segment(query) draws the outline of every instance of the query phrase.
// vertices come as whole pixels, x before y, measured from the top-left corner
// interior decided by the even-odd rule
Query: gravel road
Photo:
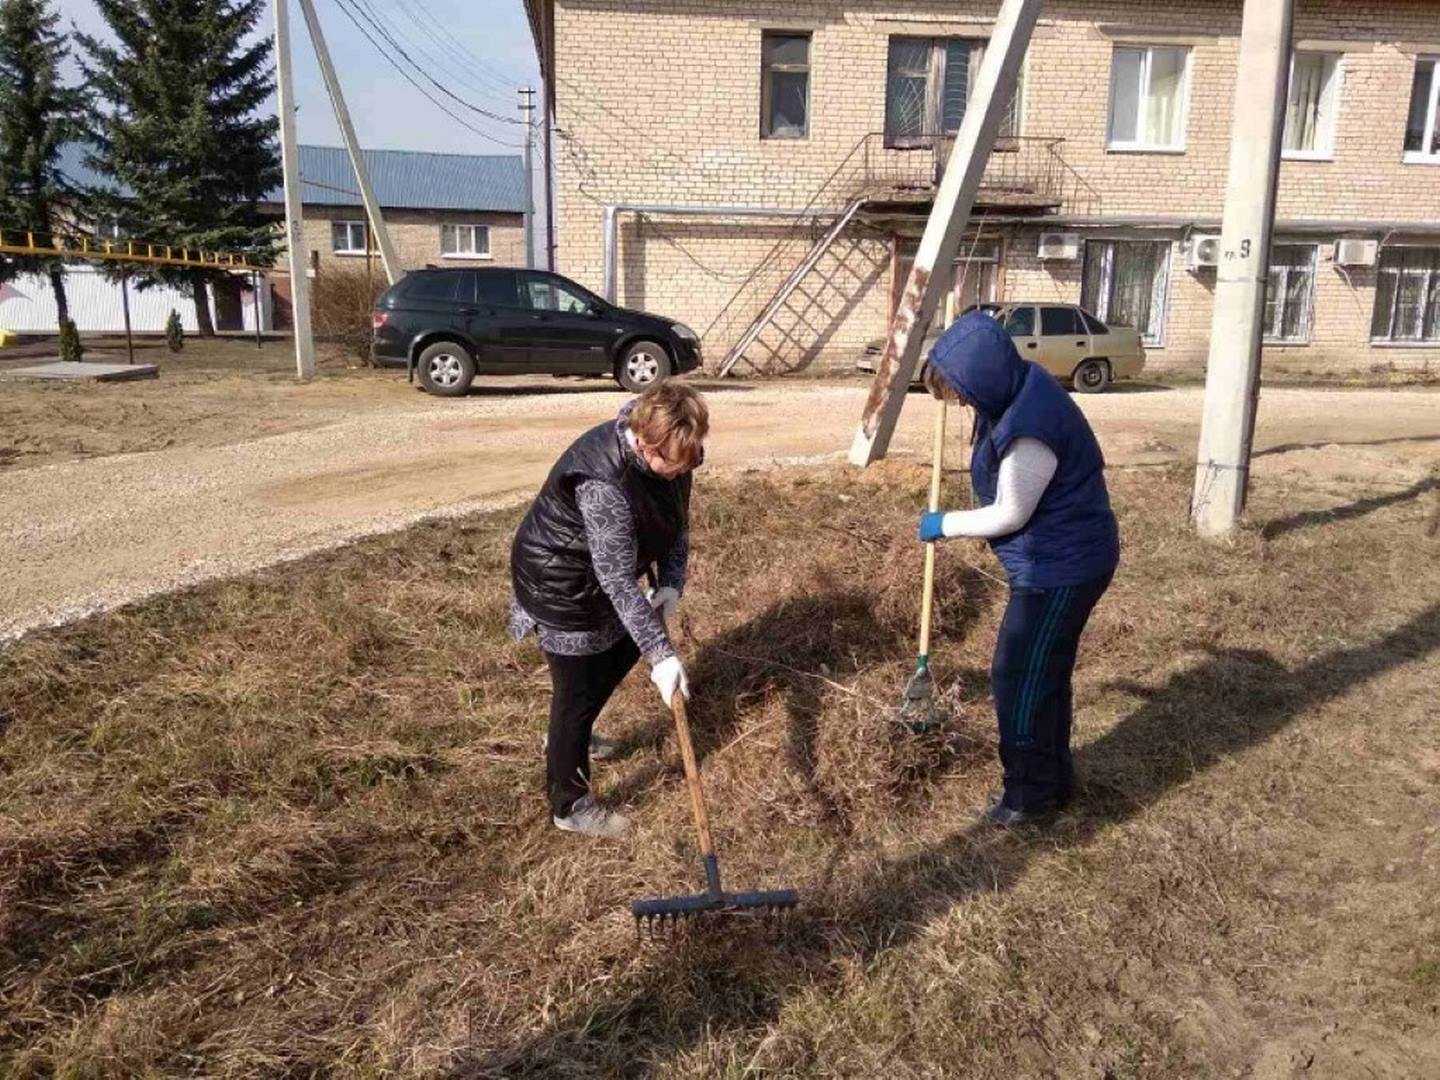
[[[559,451],[584,428],[614,414],[623,397],[589,383],[578,390],[552,385],[509,396],[473,396],[457,403],[405,394],[392,406],[318,426],[221,446],[188,446],[50,465],[0,474],[0,640],[166,590],[275,563],[428,518],[511,504],[531,495]],[[1262,396],[1256,475],[1304,475],[1337,483],[1366,478],[1386,487],[1419,481],[1440,463],[1440,395],[1428,391],[1275,389]],[[724,386],[709,392],[714,417],[708,467],[725,470],[844,454],[865,396],[860,383],[792,383]],[[1127,391],[1077,399],[1093,419],[1112,465],[1144,465],[1193,456],[1202,391],[1186,388]],[[912,394],[894,451],[920,454],[927,447],[930,401]]]

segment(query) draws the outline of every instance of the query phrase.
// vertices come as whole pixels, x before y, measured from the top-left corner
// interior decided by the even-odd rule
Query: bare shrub
[[[312,293],[312,316],[315,336],[318,340],[339,345],[347,355],[366,364],[370,364],[370,348],[372,337],[372,314],[375,303],[388,286],[378,262],[368,276],[363,265],[327,267],[319,271],[314,279]]]

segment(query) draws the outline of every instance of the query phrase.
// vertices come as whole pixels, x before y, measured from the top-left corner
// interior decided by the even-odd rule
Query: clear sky
[[[519,153],[518,127],[479,115],[470,105],[501,116],[519,118],[517,86],[539,86],[538,66],[521,0],[314,0],[361,144],[368,147],[469,153]],[[289,0],[296,82],[298,138],[301,142],[338,146],[342,143],[309,40],[299,0]],[[104,37],[106,28],[91,0],[57,0],[63,25]],[[383,55],[354,24],[353,15],[378,41],[384,36],[364,20],[368,14],[416,64],[408,63],[388,44]],[[413,78],[464,122],[456,121],[414,87],[385,57],[391,54]],[[273,14],[268,2],[259,31],[273,34]],[[435,87],[436,81],[455,97]]]

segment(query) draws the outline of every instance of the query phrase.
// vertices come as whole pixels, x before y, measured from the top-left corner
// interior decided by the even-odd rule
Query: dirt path
[[[457,514],[521,500],[534,490],[558,451],[583,428],[613,414],[623,398],[607,387],[541,381],[523,393],[488,390],[461,402],[435,401],[396,388],[392,401],[323,424],[221,445],[174,447],[0,473],[0,504],[8,510],[0,524],[0,639],[164,590],[284,560],[433,515]],[[1322,482],[1317,509],[1347,501],[1359,480],[1380,496],[1421,490],[1440,461],[1440,394],[1431,392],[1275,389],[1263,395],[1256,477],[1303,475]],[[798,383],[718,386],[711,394],[714,422],[709,461],[724,470],[839,453],[848,445],[865,391],[859,383]],[[1079,400],[1096,424],[1112,466],[1158,464],[1193,455],[1202,395],[1198,388],[1129,391]],[[929,401],[913,396],[894,447],[898,453],[921,453],[928,442]],[[959,455],[963,429],[952,443]]]

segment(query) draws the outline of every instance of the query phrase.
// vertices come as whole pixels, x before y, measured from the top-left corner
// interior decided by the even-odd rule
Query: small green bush
[[[172,353],[179,353],[184,347],[184,333],[182,321],[176,310],[172,309],[166,322],[165,331],[167,346]]]
[[[84,349],[77,329],[73,321],[68,318],[60,322],[58,343],[60,359],[67,362],[79,362],[83,359]]]

